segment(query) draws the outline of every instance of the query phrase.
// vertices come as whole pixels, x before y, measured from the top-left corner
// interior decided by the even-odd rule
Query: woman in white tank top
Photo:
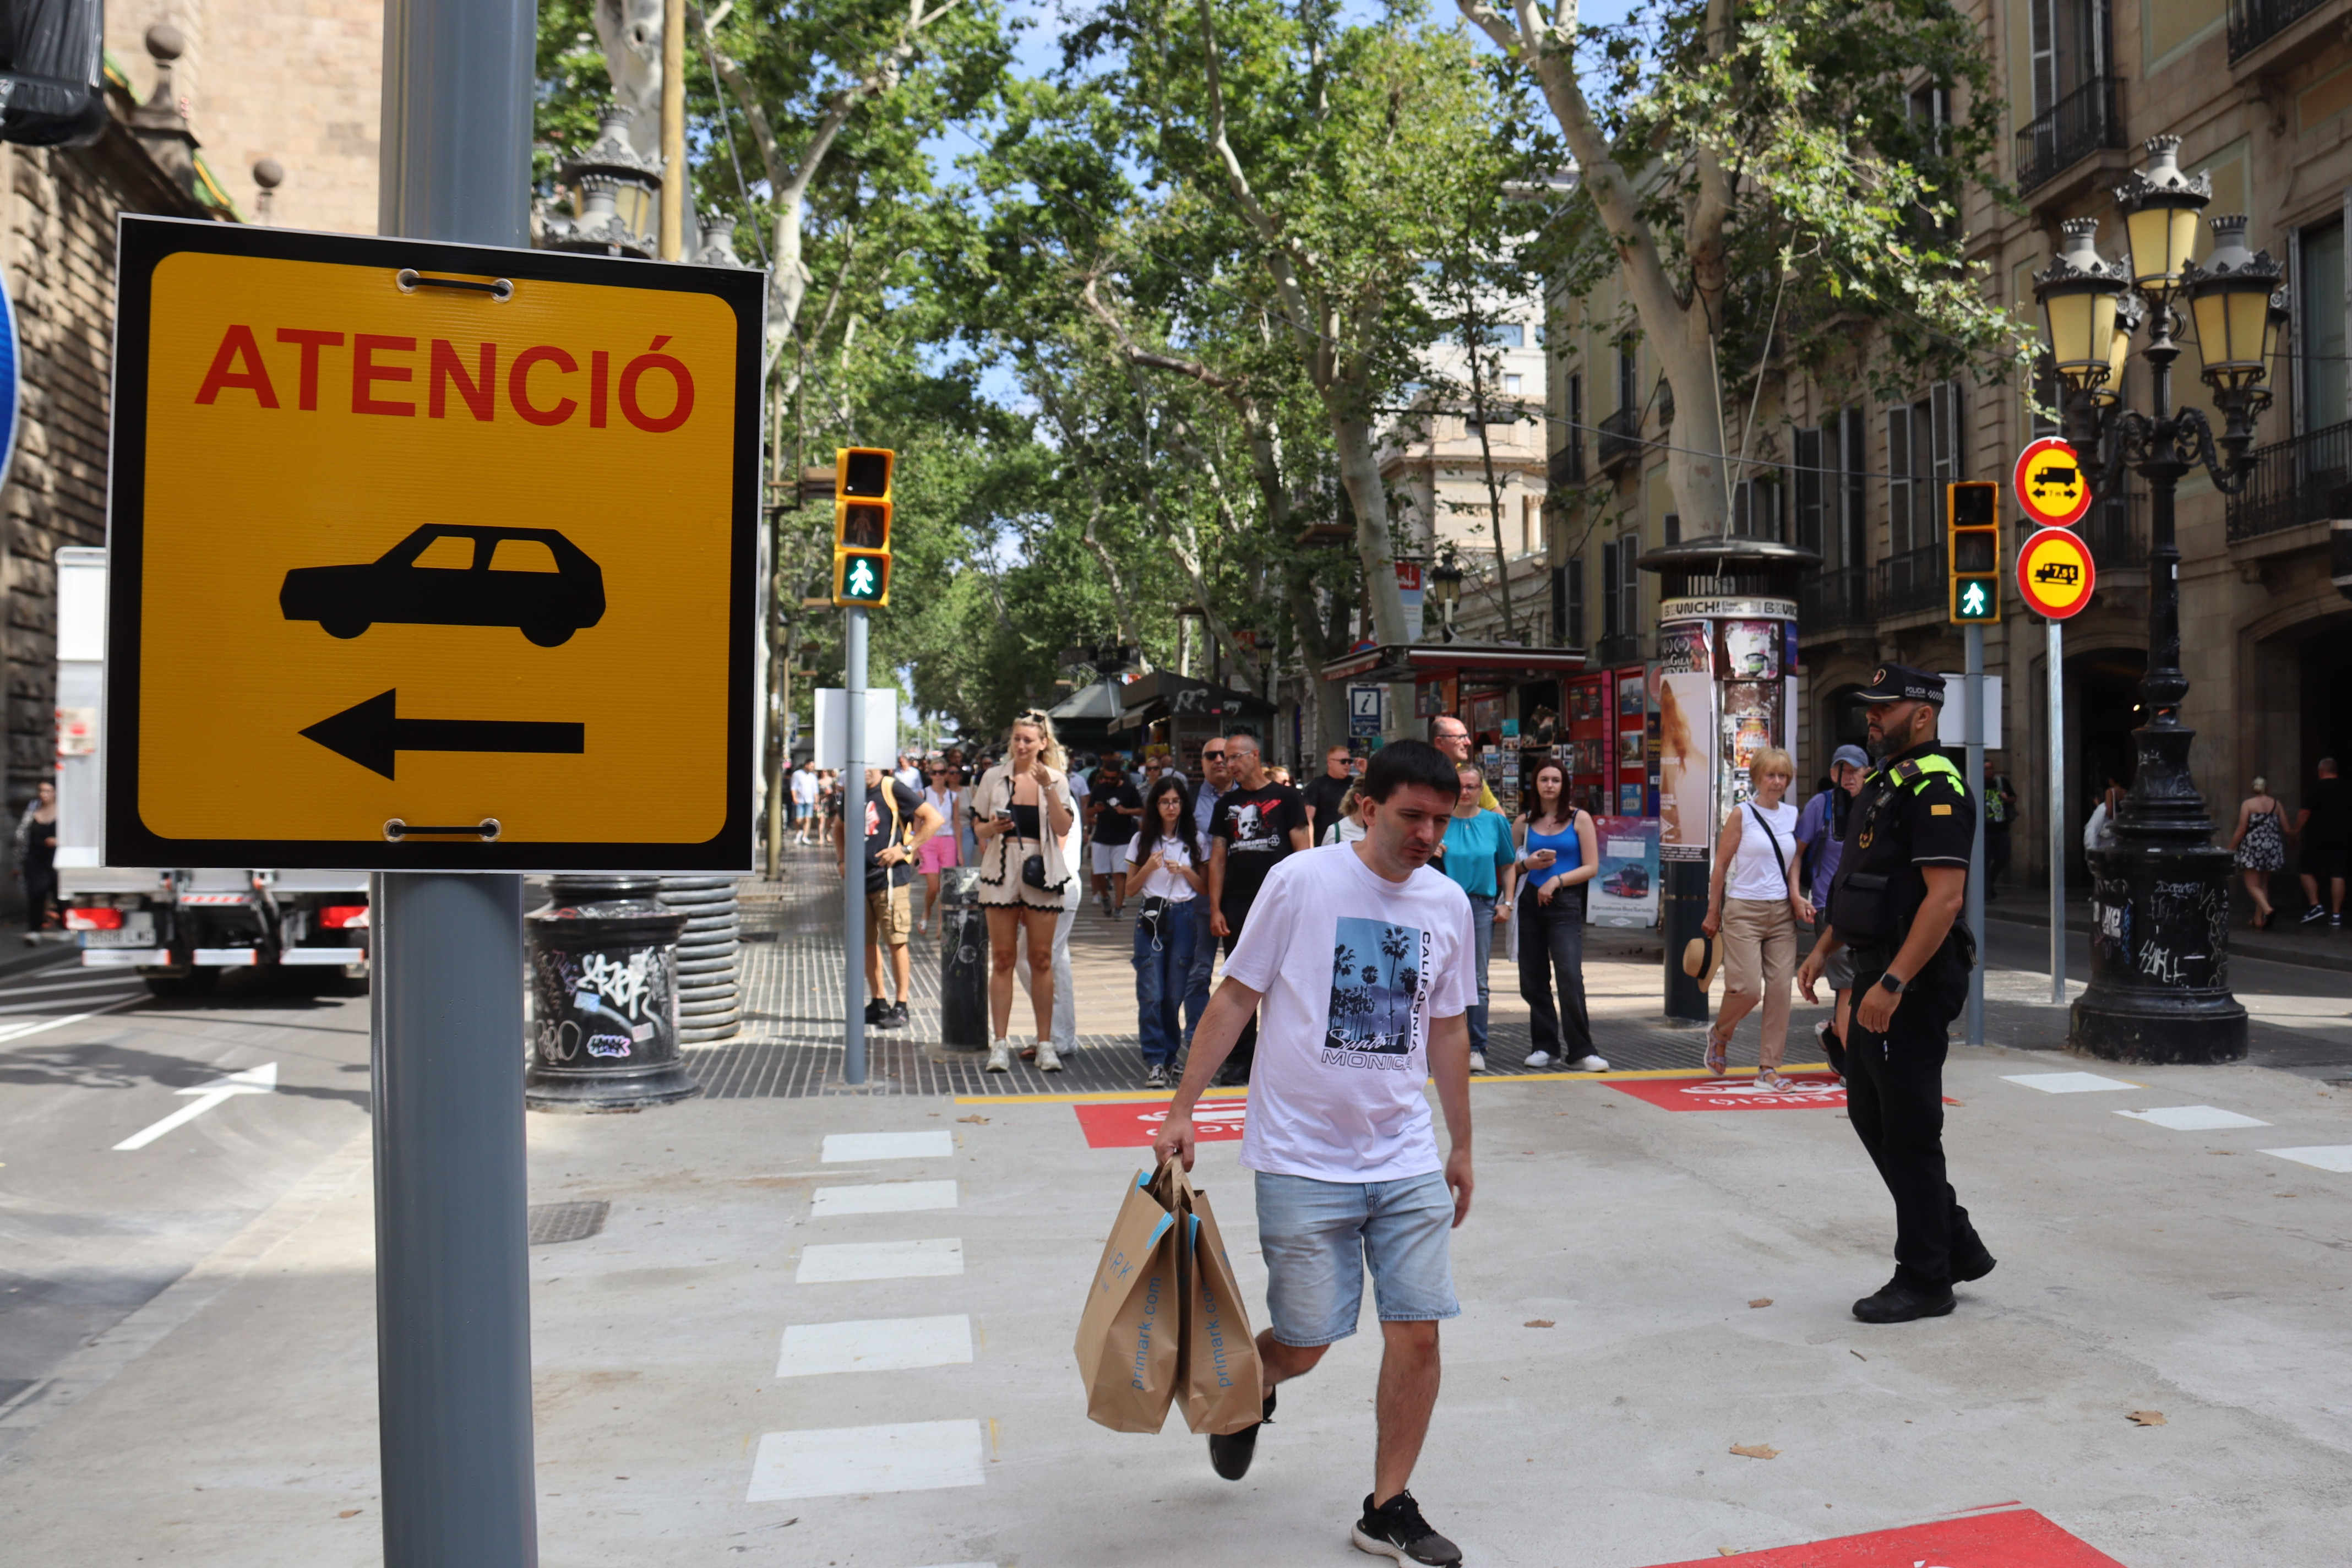
[[[1720,933],[1727,988],[1721,1012],[1708,1034],[1705,1062],[1709,1071],[1722,1077],[1727,1069],[1729,1042],[1740,1020],[1761,1003],[1762,1016],[1757,1089],[1775,1093],[1794,1087],[1779,1071],[1784,1058],[1799,924],[1811,924],[1814,910],[1799,888],[1795,833],[1800,813],[1782,799],[1793,780],[1793,763],[1787,752],[1769,747],[1752,754],[1749,775],[1756,795],[1728,814],[1721,829],[1711,878],[1708,910],[1701,928],[1711,938]]]

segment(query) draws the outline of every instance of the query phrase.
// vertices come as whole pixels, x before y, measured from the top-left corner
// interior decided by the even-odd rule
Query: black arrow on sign
[[[405,719],[396,716],[396,689],[389,689],[299,731],[304,737],[388,779],[394,778],[396,752],[407,751],[583,754],[584,725],[575,722]]]

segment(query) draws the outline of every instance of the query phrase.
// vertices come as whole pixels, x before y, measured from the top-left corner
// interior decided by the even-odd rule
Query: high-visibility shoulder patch
[[[1937,804],[1930,806],[1930,816],[1950,816],[1953,813],[1953,808],[1950,805]]]

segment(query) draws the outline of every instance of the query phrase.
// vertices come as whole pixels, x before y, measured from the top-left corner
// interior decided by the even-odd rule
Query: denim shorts
[[[1456,1317],[1461,1310],[1452,1288],[1449,1247],[1454,1204],[1442,1171],[1391,1182],[1363,1184],[1331,1183],[1301,1176],[1256,1172],[1255,1204],[1261,1249],[1268,1270],[1268,1315],[1275,1340],[1301,1349],[1328,1344],[1355,1333],[1360,1311],[1364,1267],[1370,1265],[1381,1321],[1436,1321]]]

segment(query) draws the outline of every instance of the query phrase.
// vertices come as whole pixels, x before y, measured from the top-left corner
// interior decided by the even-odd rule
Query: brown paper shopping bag
[[[1187,1425],[1193,1433],[1228,1435],[1262,1418],[1262,1374],[1258,1352],[1207,1194],[1188,1184],[1181,1200],[1187,1208],[1183,1351],[1179,1374],[1180,1394]]]
[[[1182,1172],[1172,1161],[1157,1178],[1139,1170],[1127,1191],[1090,1287],[1076,1340],[1076,1353],[1087,1392],[1089,1418],[1116,1431],[1156,1432],[1161,1428],[1176,1389],[1180,1351],[1181,1302],[1179,1276],[1181,1233],[1174,1192]]]

